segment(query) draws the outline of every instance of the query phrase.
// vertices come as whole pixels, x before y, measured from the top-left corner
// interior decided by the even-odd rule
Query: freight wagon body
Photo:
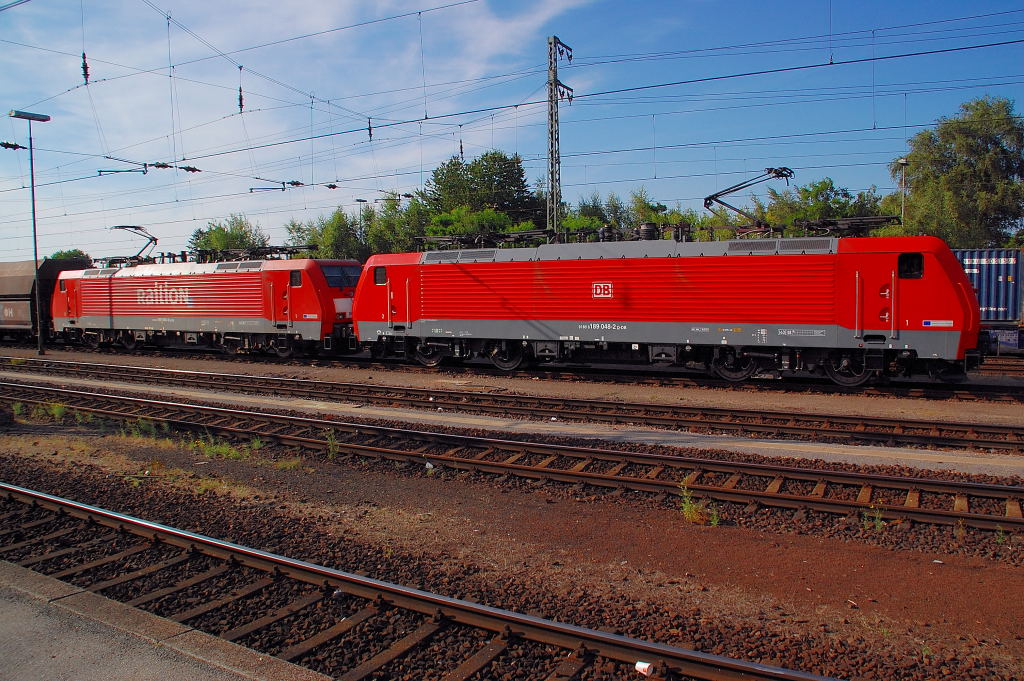
[[[129,348],[144,344],[166,347],[216,347],[234,351],[267,350],[286,356],[297,350],[353,350],[357,348],[351,333],[351,303],[360,270],[359,262],[300,259],[233,262],[160,264],[63,272],[53,295],[54,329],[69,338],[91,344],[117,343]]]
[[[372,256],[365,266],[356,297],[354,316],[358,338],[378,355],[407,354],[430,366],[451,357],[487,356],[499,367],[513,369],[525,360],[618,361],[706,365],[721,377],[740,381],[759,372],[823,371],[837,382],[854,385],[882,372],[928,371],[943,378],[959,374],[977,360],[978,304],[970,284],[946,243],[934,237],[761,239],[697,243],[662,241],[545,245],[536,248],[450,251]]]
[[[954,251],[978,297],[983,328],[987,330],[994,344],[996,352],[1024,352],[1024,275],[1024,253],[1019,249],[964,249]]]
[[[35,288],[35,261],[0,262],[0,336],[23,339],[35,336],[37,326]],[[50,300],[58,274],[62,271],[86,267],[90,264],[88,260],[68,259],[45,259],[39,264],[38,277],[40,288],[40,301],[43,307],[44,335],[50,333]]]

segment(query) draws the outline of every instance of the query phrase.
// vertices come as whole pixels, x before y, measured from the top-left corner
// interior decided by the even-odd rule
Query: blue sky
[[[546,119],[545,98],[547,36],[556,35],[573,49],[573,63],[561,62],[559,76],[578,96],[561,106],[562,196],[571,203],[595,191],[625,197],[640,187],[661,203],[701,208],[701,197],[771,166],[791,166],[800,185],[828,176],[849,189],[895,189],[885,165],[905,151],[907,137],[955,112],[962,101],[988,94],[1022,100],[1024,41],[1024,2],[904,2],[645,0],[462,0],[318,1],[32,0],[0,11],[0,110],[19,109],[52,115],[52,121],[34,125],[40,254],[77,246],[97,256],[133,253],[142,240],[109,227],[123,224],[144,225],[161,240],[157,250],[180,251],[194,229],[242,212],[282,244],[287,221],[315,219],[339,206],[352,211],[389,191],[414,192],[438,164],[462,148],[467,159],[493,148],[523,156],[531,183],[546,173]],[[0,260],[31,259],[28,152],[0,150]],[[27,123],[3,117],[0,139],[27,145]],[[114,174],[159,161],[179,167]],[[83,83],[81,52],[87,53],[89,85]],[[604,92],[681,82],[685,84],[600,94]]]

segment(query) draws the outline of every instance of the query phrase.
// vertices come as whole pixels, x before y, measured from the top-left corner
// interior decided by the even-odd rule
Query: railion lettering
[[[183,287],[172,287],[164,283],[158,283],[149,288],[142,288],[137,290],[137,303],[144,305],[159,305],[178,304],[191,305],[192,301],[188,290]]]

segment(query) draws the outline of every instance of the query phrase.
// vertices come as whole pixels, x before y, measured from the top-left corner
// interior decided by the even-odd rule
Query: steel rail
[[[848,387],[837,385],[828,380],[811,377],[788,377],[784,380],[756,379],[739,383],[729,382],[694,369],[682,369],[666,372],[643,366],[630,368],[579,366],[570,364],[563,366],[544,365],[508,372],[486,363],[444,366],[444,371],[474,375],[525,378],[543,377],[555,380],[576,380],[643,385],[728,389],[734,391],[894,396],[915,399],[950,399],[964,401],[999,401],[1024,402],[1024,386],[1002,385],[983,383],[934,383],[923,381],[903,381]],[[316,357],[286,359],[253,357],[242,355],[225,355],[219,352],[179,351],[157,351],[150,353],[154,357],[177,357],[198,355],[222,361],[271,366],[338,367],[377,369],[423,374],[436,374],[439,370],[408,362],[386,362],[358,356],[324,358]],[[21,362],[20,357],[0,357],[0,362],[10,358]],[[998,371],[983,372],[998,376]]]
[[[980,367],[982,373],[992,375],[1015,376],[1024,376],[1024,357],[1002,356],[1000,357],[987,357],[985,363]]]
[[[0,492],[8,497],[113,528],[264,571],[279,573],[315,586],[329,586],[368,600],[381,600],[398,607],[503,635],[556,646],[568,651],[582,651],[628,664],[644,661],[663,666],[674,673],[715,681],[836,681],[822,676],[622,636],[461,600],[383,581],[243,546],[10,484],[0,482]]]
[[[1024,427],[951,422],[751,410],[500,394],[480,391],[458,391],[256,376],[103,364],[30,359],[17,361],[11,368],[112,380],[155,382],[221,390],[247,390],[329,400],[348,400],[435,409],[439,407],[478,413],[548,418],[553,415],[569,420],[584,420],[611,423],[638,423],[675,429],[724,432],[745,435],[827,438],[841,441],[917,445],[1024,452]],[[10,367],[10,358],[0,358]]]
[[[729,502],[844,514],[870,511],[879,517],[948,525],[957,524],[989,530],[1024,529],[1024,487],[812,469],[775,464],[733,462],[697,457],[674,456],[458,435],[139,398],[133,398],[83,391],[0,382],[0,400],[48,405],[58,403],[107,417],[165,422],[182,430],[225,433],[238,438],[260,437],[303,448],[398,461],[415,461],[465,470],[675,496],[686,494]],[[971,498],[1002,507],[1002,514],[971,512]],[[923,507],[922,494],[940,494],[948,501],[947,508]],[[339,440],[336,433],[371,438],[369,445]],[[902,503],[887,503],[878,499],[885,491],[902,495]],[[850,498],[829,497],[829,492],[846,487],[851,489]],[[790,483],[803,484],[810,492],[787,491]],[[611,467],[603,471],[585,470],[604,465]],[[403,443],[408,449],[399,449],[392,443]],[[555,467],[558,460],[571,463]],[[371,442],[386,439],[384,445]]]

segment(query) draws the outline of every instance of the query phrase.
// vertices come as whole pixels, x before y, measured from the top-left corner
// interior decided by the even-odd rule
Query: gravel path
[[[683,523],[678,509],[588,496],[561,488],[501,486],[467,476],[309,460],[286,461],[206,459],[167,443],[85,434],[72,436],[24,433],[0,438],[0,472],[9,481],[106,504],[174,524],[191,523],[199,530],[275,550],[327,551],[332,558],[370,556],[359,564],[374,576],[394,579],[397,559],[417,561],[419,585],[499,604],[510,600],[545,614],[593,626],[614,626],[632,634],[827,674],[859,679],[1020,678],[1024,645],[1019,626],[1019,601],[1024,592],[1024,571],[1003,561],[949,553],[894,551],[857,541],[798,534],[779,534],[742,526],[701,527]],[[1020,538],[1013,537],[999,550],[1021,552]],[[157,489],[171,489],[177,500],[149,496]],[[860,528],[865,537],[880,530]]]

